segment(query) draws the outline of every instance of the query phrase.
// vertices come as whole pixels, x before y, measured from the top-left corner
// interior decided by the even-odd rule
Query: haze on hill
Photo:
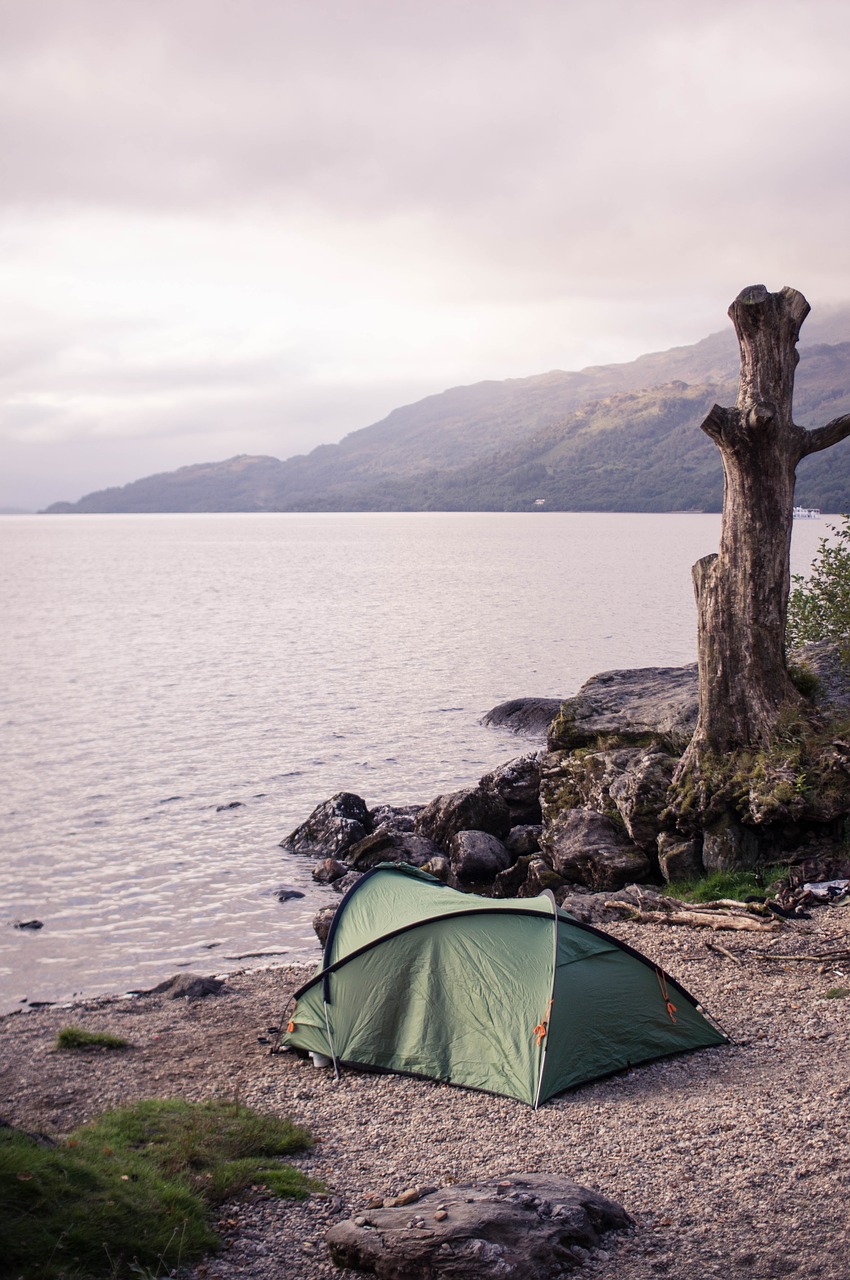
[[[189,466],[49,506],[48,513],[275,511],[477,510],[718,511],[722,502],[723,482],[719,453],[698,426],[713,402],[734,403],[738,368],[737,345],[731,327],[691,345],[641,357],[633,362],[457,387],[393,411],[388,417],[335,443],[283,461],[272,457],[243,455],[224,461]],[[795,416],[802,426],[819,425],[850,410],[850,307],[807,321],[796,385]],[[800,464],[797,502],[832,512],[850,510],[850,441]]]

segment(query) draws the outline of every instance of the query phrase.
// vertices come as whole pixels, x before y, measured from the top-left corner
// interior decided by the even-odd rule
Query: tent
[[[727,1041],[701,1012],[692,996],[652,962],[619,941],[559,910],[551,893],[530,899],[492,899],[453,890],[424,872],[402,864],[381,864],[357,882],[340,901],[317,973],[295,993],[295,1005],[281,1046],[327,1056],[333,1063],[416,1075],[514,1097],[536,1106],[558,1092],[638,1063]]]

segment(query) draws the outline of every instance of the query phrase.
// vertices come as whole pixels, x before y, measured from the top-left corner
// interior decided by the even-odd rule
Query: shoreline
[[[225,1208],[224,1249],[191,1272],[192,1280],[286,1277],[290,1280],[356,1280],[357,1273],[333,1267],[323,1237],[331,1223],[358,1213],[368,1196],[397,1194],[409,1186],[464,1181],[512,1172],[559,1172],[620,1202],[635,1220],[633,1231],[606,1241],[577,1274],[599,1280],[680,1280],[715,1275],[770,1280],[780,1275],[845,1280],[846,1262],[834,1233],[850,1190],[850,998],[825,998],[828,989],[850,984],[850,964],[771,960],[769,953],[807,955],[826,949],[849,949],[850,910],[825,907],[771,935],[723,935],[724,957],[705,946],[716,935],[697,929],[615,922],[606,930],[656,960],[700,1000],[732,1039],[732,1044],[642,1066],[559,1096],[535,1112],[517,1101],[405,1077],[344,1071],[340,1081],[290,1054],[270,1056],[268,1042],[292,991],[315,966],[297,964],[233,972],[220,995],[193,1001],[156,996],[102,998],[0,1017],[1,1116],[9,1123],[55,1137],[108,1108],[140,1097],[234,1097],[261,1110],[289,1115],[312,1130],[317,1145],[292,1163],[324,1182],[327,1192],[300,1203],[277,1201],[258,1192]],[[56,1032],[70,1022],[125,1036],[134,1047],[122,1053],[75,1054],[53,1048]]]

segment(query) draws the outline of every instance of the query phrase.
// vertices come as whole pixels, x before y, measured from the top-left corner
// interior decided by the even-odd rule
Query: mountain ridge
[[[52,503],[47,513],[226,511],[456,510],[718,510],[722,502],[722,470],[718,451],[698,427],[713,402],[734,403],[738,369],[737,343],[731,329],[667,351],[645,354],[630,362],[459,385],[395,409],[382,420],[346,435],[342,440],[284,460],[267,455],[239,455],[221,462],[194,464],[86,495],[75,503]],[[850,410],[850,306],[810,326],[797,375],[795,415],[802,425],[819,425]],[[850,450],[840,445],[800,464],[797,501],[831,511],[850,509]]]

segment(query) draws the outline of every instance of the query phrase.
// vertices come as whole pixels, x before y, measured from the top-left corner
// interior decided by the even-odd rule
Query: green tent
[[[559,910],[551,893],[533,899],[499,900],[458,892],[410,866],[383,864],[366,874],[342,899],[326,942],[323,961],[313,978],[299,990],[282,1046],[327,1056],[333,1063],[412,1074],[514,1097],[536,1106],[560,1091],[629,1066],[684,1051],[725,1043],[726,1038],[704,1017],[689,994],[649,960],[613,938]]]

